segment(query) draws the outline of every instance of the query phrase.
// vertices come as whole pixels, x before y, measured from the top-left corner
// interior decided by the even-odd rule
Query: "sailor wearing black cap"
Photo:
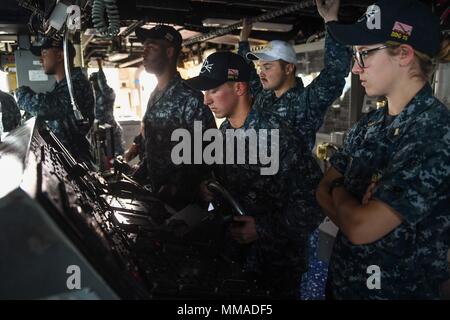
[[[44,93],[36,93],[30,88],[26,86],[22,86],[17,89],[15,93],[18,101],[19,108],[25,111],[33,116],[37,116],[38,121],[45,121],[49,128],[58,138],[77,160],[89,162],[91,158],[90,153],[89,144],[85,137],[89,130],[94,120],[94,107],[95,101],[91,84],[81,70],[81,68],[73,68],[73,62],[75,55],[75,49],[70,40],[68,44],[69,58],[69,64],[71,67],[71,76],[74,92],[74,97],[78,107],[83,116],[88,122],[90,126],[82,125],[76,121],[65,76],[64,64],[63,41],[49,38],[45,38],[37,45],[31,47],[31,52],[35,55],[40,57],[40,61],[46,74],[55,76],[56,82],[54,89],[52,91]]]
[[[433,96],[433,91],[428,81],[436,61],[449,62],[449,40],[442,38],[438,19],[425,4],[415,0],[381,0],[368,8],[367,13],[354,25],[330,24],[329,31],[339,41],[348,45],[353,45],[355,61],[352,72],[357,75],[369,96],[386,96],[388,106],[372,112],[358,122],[350,131],[342,150],[336,153],[331,160],[332,167],[321,182],[317,194],[318,200],[329,216],[340,229],[335,242],[330,263],[330,286],[333,297],[340,299],[437,299],[441,297],[442,284],[450,279],[447,257],[450,241],[450,114],[446,106]]]
[[[194,201],[201,178],[206,168],[202,165],[185,164],[175,165],[171,158],[171,152],[176,143],[170,139],[175,129],[185,129],[193,134],[195,121],[202,122],[203,130],[216,127],[213,115],[204,105],[202,93],[188,86],[177,71],[177,61],[181,48],[182,38],[179,32],[169,25],[158,25],[151,29],[139,28],[134,32],[144,47],[144,67],[147,72],[155,74],[158,82],[149,99],[143,120],[145,128],[144,132],[145,140],[145,160],[142,165],[147,169],[148,179],[142,182],[147,184],[165,200],[176,209],[180,209]]]
[[[216,52],[207,57],[198,76],[188,80],[187,83],[197,89],[204,90],[205,102],[218,118],[226,118],[220,128],[223,137],[228,136],[231,131],[241,136],[250,130],[256,130],[259,142],[251,141],[249,136],[245,136],[245,150],[235,149],[228,139],[224,139],[223,165],[219,164],[216,169],[216,177],[245,209],[248,216],[235,217],[230,229],[233,241],[227,242],[227,249],[238,252],[245,271],[256,278],[262,286],[268,290],[273,298],[295,299],[298,294],[300,277],[307,267],[306,243],[310,232],[316,228],[322,218],[321,211],[314,197],[316,187],[321,177],[321,172],[313,158],[306,142],[299,138],[274,114],[256,109],[249,91],[250,68],[244,58],[231,52]],[[255,144],[271,149],[271,157],[278,157],[278,170],[268,175],[261,175],[261,168],[268,166],[260,157],[256,163],[229,162],[229,156],[234,160],[242,156],[251,158],[258,155],[250,153]],[[267,135],[258,135],[264,131]],[[233,156],[227,154],[232,151]]]

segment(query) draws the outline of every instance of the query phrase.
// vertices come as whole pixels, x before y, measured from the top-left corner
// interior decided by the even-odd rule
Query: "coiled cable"
[[[94,0],[92,10],[92,19],[94,26],[97,30],[103,36],[115,36],[119,33],[120,29],[120,20],[119,11],[116,4],[116,0]],[[107,20],[105,14],[106,12]]]

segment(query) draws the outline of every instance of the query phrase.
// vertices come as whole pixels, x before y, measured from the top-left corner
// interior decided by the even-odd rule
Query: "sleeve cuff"
[[[337,153],[333,155],[330,160],[330,164],[340,173],[341,173],[343,176],[345,172],[348,164],[348,158],[345,154],[339,153]]]

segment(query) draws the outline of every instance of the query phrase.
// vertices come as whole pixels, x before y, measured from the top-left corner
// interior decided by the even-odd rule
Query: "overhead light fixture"
[[[94,28],[88,28],[84,31],[84,35],[89,36],[94,35],[92,36],[97,36],[101,37],[102,35],[101,33]]]
[[[252,30],[264,31],[283,32],[288,32],[292,30],[293,26],[290,24],[271,23],[261,22],[254,22]],[[225,27],[239,22],[239,20],[225,19],[211,18],[207,18],[202,21],[203,27]]]
[[[127,52],[115,52],[108,55],[108,61],[112,62],[116,62],[127,58],[131,55]]]
[[[142,57],[129,61],[123,63],[118,66],[120,68],[125,68],[132,65],[139,63],[143,61],[143,58]]]

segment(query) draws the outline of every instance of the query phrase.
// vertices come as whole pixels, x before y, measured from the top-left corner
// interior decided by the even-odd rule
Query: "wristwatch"
[[[332,181],[329,187],[329,194],[331,195],[334,188],[340,187],[344,186],[344,177],[340,177],[333,180]]]

